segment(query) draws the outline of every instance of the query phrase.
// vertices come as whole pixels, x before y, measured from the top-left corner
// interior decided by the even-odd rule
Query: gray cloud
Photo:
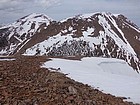
[[[11,11],[15,12],[17,10],[18,12],[21,8],[23,10],[26,9],[33,9],[37,7],[48,7],[58,2],[60,0],[0,0],[0,10],[3,11],[1,10],[8,12],[6,11],[13,12]],[[31,7],[33,8],[30,8]]]
[[[3,23],[7,23],[12,22],[17,19],[25,15],[32,13],[44,13],[53,18],[56,20],[60,20],[77,14],[89,13],[94,12],[105,12],[118,13],[123,14],[136,23],[140,26],[140,20],[139,22],[140,12],[140,0],[0,0],[0,24]]]
[[[59,0],[35,0],[35,4],[38,5],[47,7],[53,5],[53,4],[58,3]]]
[[[15,0],[1,0],[0,3],[0,9],[2,10],[6,10],[12,8],[18,4],[19,3]]]

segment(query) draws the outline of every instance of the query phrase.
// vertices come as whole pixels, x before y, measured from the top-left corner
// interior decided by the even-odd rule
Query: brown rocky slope
[[[46,57],[30,57],[20,56],[18,57],[13,57],[16,59],[13,61],[0,61],[0,105],[133,105],[133,103],[124,102],[122,98],[113,96],[109,94],[105,94],[100,91],[89,86],[75,81],[65,76],[68,74],[62,74],[58,72],[53,72],[48,70],[44,68],[40,68],[40,64],[45,61],[50,59]]]

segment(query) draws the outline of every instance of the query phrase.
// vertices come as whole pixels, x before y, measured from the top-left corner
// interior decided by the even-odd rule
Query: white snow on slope
[[[14,61],[16,59],[10,59],[6,58],[2,59],[0,57],[0,61]]]
[[[105,31],[105,34],[108,35],[114,39],[114,40],[121,49],[121,47],[127,52],[132,54],[135,55],[137,54],[135,52],[127,40],[124,36],[124,34],[121,30],[117,25],[116,21],[112,18],[112,14],[101,13],[105,16],[98,15],[100,16],[98,16],[99,20],[99,25],[100,23],[101,27],[102,25]],[[113,25],[118,31],[121,35],[123,39],[123,40],[116,34],[118,33],[116,33],[112,30],[110,25],[106,19],[103,17],[106,16],[110,21]],[[137,58],[138,57],[134,56],[135,58],[136,60]]]
[[[20,36],[24,34],[24,33],[33,32],[33,33],[36,32],[39,27],[42,23],[46,23],[47,26],[52,20],[52,19],[47,16],[48,15],[42,14],[33,13],[29,15],[24,17],[9,25],[8,26],[0,27],[0,29],[8,28],[11,27],[10,30],[12,31],[14,27],[16,30],[16,31]],[[32,22],[33,23],[35,23],[35,29],[31,29]],[[14,33],[15,32],[11,32],[9,36],[9,40],[11,38]]]
[[[124,97],[128,98],[129,97],[131,98],[126,100],[129,101],[136,103],[140,103],[140,75],[135,72],[126,62],[118,59],[108,58],[103,58],[89,57],[85,57],[87,58],[83,58],[81,61],[75,60],[69,60],[56,58],[52,58],[52,60],[50,61],[48,61],[41,66],[41,67],[50,68],[56,68],[56,69],[60,68],[61,72],[68,74],[68,78],[69,77],[77,81],[82,82],[82,83],[91,85],[93,87],[98,88],[99,86],[99,90],[103,90],[103,92],[112,94],[116,96]]]
[[[130,24],[129,24],[126,22],[124,22],[125,24],[132,28],[136,31],[140,33],[140,28],[139,30]]]
[[[25,55],[35,55],[37,49],[39,48],[41,51],[42,56],[45,52],[46,54],[46,48],[49,47],[53,47],[54,44],[55,46],[57,42],[57,48],[60,44],[60,46],[66,41],[75,40],[79,41],[77,40],[82,40],[88,42],[89,42],[90,47],[93,49],[94,49],[93,47],[93,43],[97,45],[102,43],[102,39],[106,40],[105,41],[105,45],[107,41],[106,36],[110,36],[115,42],[119,47],[120,48],[124,50],[126,54],[128,52],[127,57],[131,55],[133,55],[133,56],[137,62],[138,60],[135,52],[124,36],[123,32],[118,28],[117,24],[113,18],[110,16],[114,16],[113,15],[108,13],[102,12],[102,14],[103,16],[99,15],[98,17],[99,21],[98,21],[100,25],[104,28],[105,32],[103,31],[99,31],[99,36],[97,37],[92,37],[88,36],[93,34],[91,33],[93,33],[95,29],[94,28],[90,28],[88,27],[87,31],[83,31],[83,36],[79,38],[72,38],[72,37],[74,30],[75,29],[71,29],[69,30],[73,30],[71,34],[63,35],[61,35],[61,32],[58,34],[54,36],[49,38],[49,39],[37,44],[26,50]],[[116,34],[118,33],[115,33],[108,22],[104,16],[105,16],[108,18],[120,33],[125,41],[125,42]],[[79,18],[84,18],[82,19],[90,17],[94,15],[94,13],[90,13],[92,14],[87,14],[79,15]],[[70,28],[72,28],[71,26]]]
[[[26,34],[30,32],[35,33],[39,27],[42,23],[46,23],[47,26],[48,24],[53,20],[44,14],[38,14],[34,13],[32,14],[31,14],[25,17],[20,19],[16,22],[10,25],[9,28],[11,26],[15,28],[17,28],[16,31],[19,35],[23,35],[25,32]],[[35,24],[35,28],[33,29],[31,29],[31,25],[34,23]],[[10,36],[12,36],[11,34]]]
[[[46,26],[49,25],[52,20],[52,19],[47,16],[48,15],[42,14],[33,13],[29,15],[22,18],[21,18],[15,22],[7,26],[1,27],[0,28],[0,29],[9,28],[10,34],[8,36],[9,41],[14,35],[15,40],[16,38],[18,42],[19,40],[19,43],[17,44],[10,43],[12,44],[9,46],[10,48],[8,53],[13,53],[14,50],[23,43],[25,44],[23,45],[22,45],[18,51],[29,41],[30,41],[29,38],[30,38],[37,32],[39,27],[40,27],[41,24],[46,23]],[[6,49],[2,51],[0,51],[0,54],[6,54],[7,50],[6,52]]]

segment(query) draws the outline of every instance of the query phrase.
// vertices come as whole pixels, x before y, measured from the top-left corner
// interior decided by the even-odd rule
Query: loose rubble
[[[0,61],[0,105],[133,105],[133,103],[129,102],[125,102],[122,100],[126,98],[120,97],[116,97],[109,94],[105,94],[98,90],[85,84],[85,85],[81,83],[75,81],[69,78],[64,74],[57,72],[47,70],[49,69],[44,68],[40,68],[41,63],[42,63],[47,60],[51,60],[49,58],[45,57],[31,57],[19,56],[13,61]]]

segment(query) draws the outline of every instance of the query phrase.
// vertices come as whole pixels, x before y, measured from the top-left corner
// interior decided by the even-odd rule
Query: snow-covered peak
[[[121,14],[113,14],[109,12],[95,12],[93,13],[81,14],[67,18],[61,21],[62,22],[64,22],[68,20],[69,19],[78,18],[76,19],[81,19],[92,18],[94,16],[97,17],[98,15],[107,16],[112,16],[117,17]],[[95,16],[95,15],[96,15],[97,16]]]
[[[48,26],[52,20],[52,19],[47,16],[48,15],[42,14],[33,13],[29,15],[28,15],[17,20],[17,21],[7,27],[10,27],[9,31],[10,30],[12,32],[14,31],[15,32],[19,35],[17,36],[22,36],[24,34],[31,34],[31,36],[35,34],[39,27],[43,24],[45,24],[45,26]],[[11,33],[9,36],[9,38],[11,38],[13,34]]]
[[[31,14],[21,18],[18,20],[16,21],[18,22],[31,21],[44,22],[48,21],[49,22],[53,20],[51,18],[44,14],[41,14],[33,13]]]
[[[49,18],[46,14],[42,13],[34,13],[30,14],[20,19],[29,19],[41,17],[47,19],[51,20],[50,19],[52,18]]]
[[[2,44],[4,45],[1,45],[5,47],[9,42],[10,46],[8,48],[0,49],[0,54],[5,54],[5,52],[10,53],[10,54],[14,52],[14,50],[18,48],[17,52],[18,51],[32,38],[30,37],[32,37],[39,31],[43,28],[43,29],[45,28],[51,23],[52,19],[47,16],[48,15],[42,14],[33,13],[31,14],[26,16],[19,19],[15,22],[11,24],[0,28],[0,30],[4,30],[2,32],[2,36],[4,36],[6,40],[7,39],[6,43],[7,43],[6,45]],[[9,52],[5,51],[8,50],[9,50]],[[22,46],[20,45],[23,44]]]
[[[97,12],[95,13],[91,13],[85,14],[81,14],[74,16],[69,17],[60,21],[60,22],[64,22],[68,20],[69,19],[78,18],[76,19],[81,19],[88,18],[94,15],[95,14],[99,13]]]
[[[84,18],[82,19],[86,18],[90,18],[94,15],[113,15],[111,13],[107,12],[94,12],[96,13],[91,13],[78,15],[75,17]]]
[[[41,13],[33,13],[31,14],[30,14],[19,19],[15,22],[14,23],[5,25],[0,27],[0,29],[9,28],[13,27],[11,28],[21,27],[25,24],[26,25],[30,25],[32,23],[40,23],[37,25],[43,24],[41,23],[46,23],[47,25],[52,21],[54,20],[45,14]]]

